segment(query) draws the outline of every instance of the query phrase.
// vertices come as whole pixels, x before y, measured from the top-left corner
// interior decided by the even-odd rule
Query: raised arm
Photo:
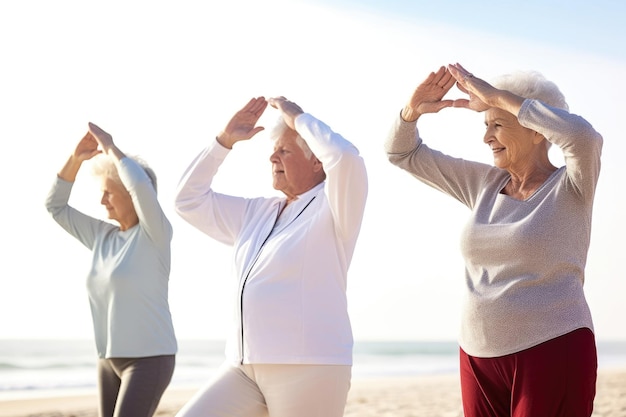
[[[256,124],[266,108],[268,103],[264,97],[253,98],[240,110],[234,114],[224,129],[217,137],[217,141],[223,146],[228,149],[232,149],[233,145],[238,142],[244,140],[248,140],[264,129],[262,126],[256,126]]]
[[[101,152],[98,148],[98,143],[95,137],[89,132],[87,132],[77,145],[75,149],[59,172],[58,173],[58,177],[68,182],[74,182],[83,162],[90,159]]]
[[[143,167],[131,158],[127,157],[125,153],[118,148],[111,135],[93,123],[89,123],[89,132],[94,137],[102,151],[114,161],[121,181],[131,196],[138,219],[143,228],[153,240],[166,243],[172,238],[172,228],[162,209],[158,200],[155,186]]]

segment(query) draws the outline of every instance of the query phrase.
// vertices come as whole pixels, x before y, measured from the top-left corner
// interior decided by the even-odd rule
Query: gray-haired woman
[[[556,85],[535,72],[515,74],[501,78],[493,85],[475,76],[456,63],[432,73],[417,88],[396,121],[386,143],[388,158],[394,164],[406,170],[419,180],[455,198],[471,210],[469,221],[462,232],[461,247],[465,262],[465,292],[460,335],[460,362],[463,405],[466,417],[591,416],[595,390],[597,361],[592,319],[583,290],[584,272],[590,240],[593,201],[600,170],[602,138],[586,120],[570,113],[563,97]],[[415,122],[424,114],[437,112],[448,107],[461,107],[485,113],[486,132],[483,139],[492,152],[495,166],[451,157],[428,147],[419,135]],[[559,146],[565,158],[565,166],[555,167],[547,155],[550,143]],[[444,101],[444,96],[456,84],[469,98]]]
[[[98,356],[99,417],[149,417],[153,415],[174,371],[177,346],[168,301],[168,285],[170,268],[172,228],[157,199],[156,178],[153,171],[138,159],[127,157],[113,142],[112,137],[97,126],[90,123],[88,132],[79,142],[74,151],[58,174],[46,201],[46,206],[56,222],[88,248],[92,253],[92,266],[86,278]],[[117,225],[88,216],[67,205],[72,187],[82,163],[96,156],[95,173],[101,178],[102,194],[101,204],[105,206],[109,219],[114,220]]]

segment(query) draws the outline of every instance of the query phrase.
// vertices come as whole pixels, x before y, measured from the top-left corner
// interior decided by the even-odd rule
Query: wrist
[[[410,106],[406,106],[401,112],[401,117],[403,121],[408,122],[416,122],[421,115],[420,113],[416,111],[411,107]]]
[[[228,149],[232,149],[234,142],[231,137],[230,135],[225,132],[220,132],[216,137],[217,142],[224,147]]]

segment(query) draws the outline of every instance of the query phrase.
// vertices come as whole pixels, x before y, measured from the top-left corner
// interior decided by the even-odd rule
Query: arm
[[[92,158],[96,155],[100,154],[102,152],[98,148],[98,143],[93,135],[88,131],[83,138],[79,142],[74,151],[70,156],[64,165],[58,173],[58,177],[68,182],[74,182],[83,162]]]
[[[475,77],[459,64],[448,66],[450,72],[455,78],[460,89],[470,95],[469,100],[456,100],[454,105],[480,111],[490,107],[496,107],[507,111],[517,117],[520,124],[543,135],[550,142],[560,147],[564,154],[568,177],[575,189],[588,201],[592,201],[600,170],[600,159],[602,144],[602,138],[587,121],[564,110],[554,108],[536,100],[529,100],[508,91],[496,89],[484,81]]]
[[[405,170],[422,182],[457,199],[468,207],[472,207],[487,175],[494,173],[494,168],[488,165],[452,157],[432,149],[425,145],[419,135],[417,127],[418,120],[423,114],[436,113],[445,108],[454,106],[461,107],[457,100],[444,100],[443,98],[447,93],[457,82],[450,71],[441,66],[438,71],[430,73],[428,77],[415,89],[411,97],[396,120],[385,142],[385,150],[391,163]]]
[[[92,249],[99,230],[103,227],[107,227],[106,223],[86,215],[75,209],[68,204],[73,184],[80,169],[83,162],[90,159],[101,152],[97,149],[98,145],[94,137],[88,132],[79,142],[71,155],[58,173],[45,201],[46,208],[56,222],[69,233],[76,238],[88,248]]]
[[[340,135],[332,131],[330,127],[307,113],[303,113],[295,119],[296,130],[307,143],[312,151],[321,162],[326,173],[326,190],[331,210],[340,236],[347,240],[355,240],[359,233],[364,212],[368,191],[368,180],[365,164],[356,147]]]
[[[560,148],[564,155],[568,179],[580,195],[588,202],[593,201],[601,167],[601,154],[603,142],[602,136],[582,117],[572,114],[564,110],[551,107],[537,100],[525,100],[521,108],[518,117],[520,124],[542,134],[547,140]]]
[[[113,141],[112,136],[93,123],[89,123],[89,131],[105,154],[112,158],[115,164],[122,183],[131,196],[139,222],[142,227],[153,241],[165,243],[170,242],[172,235],[172,228],[158,201],[156,190],[144,169],[136,162],[124,154]]]
[[[179,183],[175,200],[175,210],[186,221],[204,233],[223,243],[232,245],[241,227],[246,207],[245,199],[216,193],[211,188],[213,178],[224,160],[236,143],[243,140],[248,140],[265,128],[255,125],[267,106],[267,102],[262,96],[250,100],[242,109],[235,113],[222,132],[192,162],[183,175]]]

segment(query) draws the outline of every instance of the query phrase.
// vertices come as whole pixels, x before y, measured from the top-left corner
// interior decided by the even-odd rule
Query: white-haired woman
[[[456,63],[432,73],[417,88],[397,119],[385,145],[389,160],[421,181],[455,198],[471,210],[470,218],[462,233],[461,248],[465,261],[465,292],[460,335],[460,363],[463,406],[466,417],[591,416],[595,390],[597,361],[591,314],[583,291],[584,273],[590,238],[593,201],[600,170],[602,138],[586,120],[569,112],[563,96],[555,85],[536,72],[518,73],[500,78],[492,85],[475,76]],[[483,139],[493,154],[495,166],[451,157],[428,147],[419,136],[416,123],[422,114],[435,113],[447,107],[459,107],[485,112],[486,132]],[[548,153],[549,144],[559,146],[565,158],[565,166],[557,167],[551,163]],[[444,101],[444,96],[456,84],[469,98]]]
[[[178,417],[234,416],[249,417],[343,417],[351,379],[353,341],[347,306],[347,275],[360,230],[367,194],[367,175],[364,162],[357,148],[323,122],[302,110],[298,105],[281,97],[271,98],[257,97],[252,99],[234,115],[217,137],[211,140],[189,167],[180,182],[176,202],[176,211],[189,223],[212,238],[233,247],[233,279],[237,282],[235,295],[236,309],[226,350],[227,359],[217,375],[180,410]],[[274,151],[270,157],[273,187],[285,196],[248,198],[219,193],[213,189],[212,181],[235,144],[251,139],[265,128],[256,125],[268,105],[278,109],[284,122],[274,133]]]
[[[56,222],[88,248],[92,253],[92,266],[86,278],[98,356],[99,417],[149,417],[153,415],[174,371],[177,346],[168,301],[168,285],[170,268],[172,228],[157,199],[156,178],[153,171],[139,159],[127,157],[113,142],[112,136],[90,122],[88,132],[79,142],[74,151],[58,174],[46,201],[46,206]],[[96,156],[93,172],[101,178],[102,194],[101,204],[107,209],[108,218],[115,221],[117,225],[88,216],[68,205],[71,189],[82,163]]]

